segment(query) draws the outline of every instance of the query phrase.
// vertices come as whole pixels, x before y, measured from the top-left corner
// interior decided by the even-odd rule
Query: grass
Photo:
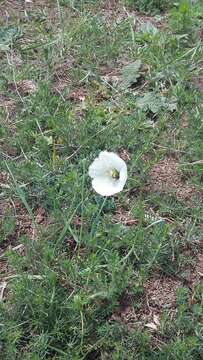
[[[1,247],[0,262],[1,274],[0,351],[2,359],[86,359],[164,359],[185,360],[201,358],[203,354],[202,337],[203,326],[202,285],[198,280],[203,272],[196,259],[202,259],[202,226],[203,204],[201,198],[203,168],[202,92],[195,84],[202,76],[202,43],[199,33],[201,26],[203,5],[202,1],[167,2],[153,1],[118,1],[114,7],[103,1],[74,1],[62,0],[46,2],[38,1],[25,5],[15,1],[9,9],[7,1],[2,1],[2,17],[0,21],[0,59],[2,71],[0,75],[0,129],[1,139],[0,186],[0,241]],[[128,179],[124,192],[105,200],[92,190],[87,168],[102,149],[119,153],[127,159]],[[156,164],[171,157],[176,160],[180,181],[165,191],[155,188],[149,175]],[[159,288],[151,295],[150,290],[155,278],[159,280],[162,298],[158,305]],[[176,290],[170,289],[164,294],[163,279],[172,281]],[[189,197],[176,195],[182,190],[189,191]],[[139,60],[139,66],[126,67]]]

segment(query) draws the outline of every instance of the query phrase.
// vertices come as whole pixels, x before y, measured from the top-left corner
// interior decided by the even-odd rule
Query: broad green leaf
[[[0,29],[0,50],[7,51],[5,50],[9,50],[10,45],[12,44],[14,40],[18,38],[20,36],[20,32],[18,27],[14,26],[9,26],[1,28]]]
[[[139,29],[141,32],[145,34],[146,33],[152,35],[156,35],[159,31],[153,24],[149,22],[144,22],[146,23],[142,23]]]
[[[122,88],[126,88],[130,87],[134,82],[135,84],[137,80],[140,76],[140,73],[139,73],[141,66],[141,60],[138,60],[134,62],[125,66],[124,67],[122,71],[122,80],[121,84],[120,84]]]
[[[177,109],[176,100],[173,98],[169,99],[169,100],[165,97],[161,95],[157,94],[156,94],[153,92],[149,92],[144,95],[144,96],[139,98],[136,103],[137,103],[138,108],[142,109],[144,111],[152,111],[153,113],[157,113],[161,110],[164,109],[172,112],[173,111]]]

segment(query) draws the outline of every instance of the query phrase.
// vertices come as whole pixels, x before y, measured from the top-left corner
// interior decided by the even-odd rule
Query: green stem
[[[104,197],[104,199],[99,210],[95,219],[93,222],[91,229],[90,235],[91,235],[92,238],[95,235],[97,228],[100,216],[101,213],[104,207],[107,197]]]

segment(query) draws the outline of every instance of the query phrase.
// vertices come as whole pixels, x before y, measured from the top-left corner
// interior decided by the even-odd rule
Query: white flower
[[[92,186],[96,192],[103,196],[110,196],[121,191],[122,191],[127,179],[127,167],[124,161],[116,154],[112,152],[103,151],[99,153],[99,157],[95,159],[89,168],[89,175],[92,179]]]

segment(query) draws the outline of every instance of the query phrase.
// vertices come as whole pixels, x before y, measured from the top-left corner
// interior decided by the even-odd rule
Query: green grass
[[[157,359],[181,360],[200,359],[203,354],[203,331],[202,284],[195,285],[185,278],[188,267],[194,266],[196,257],[202,253],[202,229],[203,203],[196,194],[188,201],[177,199],[176,194],[146,191],[150,169],[167,156],[175,156],[184,182],[202,191],[203,166],[201,161],[203,153],[202,94],[193,84],[192,78],[202,76],[202,43],[198,34],[201,27],[203,5],[202,1],[161,2],[155,1],[118,1],[113,12],[104,9],[101,1],[74,1],[62,0],[27,6],[26,13],[18,3],[17,10],[11,9],[8,24],[4,18],[0,19],[0,62],[2,70],[0,76],[1,105],[0,110],[0,173],[8,176],[8,181],[1,181],[0,208],[0,243],[2,250],[0,259],[1,281],[7,283],[0,306],[0,353],[2,359],[62,359],[89,360],[94,359],[111,360]],[[155,275],[161,277],[172,278],[180,283],[172,313],[168,307],[159,309],[160,323],[155,333],[145,326],[150,320],[134,319],[131,331],[124,321],[112,321],[112,315],[119,311],[124,300],[138,314],[143,311],[145,283]],[[100,151],[105,149],[116,152],[125,149],[131,157],[128,161],[128,181],[123,192],[105,200],[92,190],[88,167]],[[115,213],[119,210],[137,220],[133,226],[127,226],[121,221],[114,222]],[[36,91],[27,94],[14,86],[23,80],[32,80],[36,86]],[[155,14],[154,22],[144,26],[143,12]],[[45,210],[45,224],[39,224],[36,217],[40,207]],[[71,100],[70,93],[84,91],[85,100]],[[125,65],[139,60],[142,65],[132,73]],[[187,115],[188,126],[182,127],[183,113]],[[5,107],[5,100],[14,102],[15,108]],[[145,217],[152,209],[156,220]],[[67,85],[63,89],[54,89],[62,82]],[[133,9],[141,11],[142,15],[136,18]],[[12,249],[20,244],[24,251]],[[3,12],[7,1],[2,1]],[[160,216],[166,220],[156,222]],[[183,252],[189,249],[190,257]]]

